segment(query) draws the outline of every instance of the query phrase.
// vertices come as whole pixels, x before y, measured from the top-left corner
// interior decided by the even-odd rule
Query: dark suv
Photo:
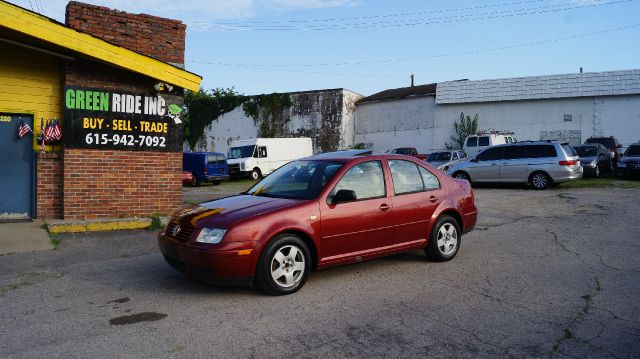
[[[603,136],[599,137],[591,137],[585,141],[585,144],[591,144],[598,143],[604,145],[608,150],[611,155],[612,160],[614,165],[617,164],[620,157],[620,152],[619,150],[622,146],[618,140],[613,136]]]

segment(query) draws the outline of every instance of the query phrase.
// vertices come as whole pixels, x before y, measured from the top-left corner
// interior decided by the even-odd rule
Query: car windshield
[[[586,146],[582,147],[574,147],[575,151],[577,152],[579,156],[584,157],[595,157],[597,153],[597,148],[594,146]]]
[[[436,152],[429,154],[427,161],[430,162],[437,162],[450,161],[451,159],[451,153],[449,152]]]
[[[605,147],[610,148],[615,148],[616,146],[615,142],[613,138],[588,138],[585,143],[599,143],[604,145]]]
[[[242,158],[253,157],[255,146],[256,145],[248,145],[250,146],[233,147],[229,149],[227,156],[228,159],[235,159]]]
[[[632,145],[626,150],[625,155],[625,156],[638,157],[640,156],[640,145]]]
[[[323,161],[293,161],[281,167],[248,190],[244,194],[269,197],[293,199],[311,199],[315,197],[319,194],[343,163],[339,162]]]

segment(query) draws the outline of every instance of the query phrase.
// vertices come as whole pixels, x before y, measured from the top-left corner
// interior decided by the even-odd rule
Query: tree
[[[446,143],[446,148],[450,150],[456,150],[463,149],[464,142],[467,136],[472,135],[477,133],[478,129],[478,114],[476,113],[473,119],[468,115],[466,115],[461,111],[459,122],[454,122],[453,126],[455,131],[455,136],[451,136],[452,143]]]

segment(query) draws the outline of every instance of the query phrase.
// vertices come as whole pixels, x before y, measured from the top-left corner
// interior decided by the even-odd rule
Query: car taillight
[[[204,167],[203,172],[205,174],[207,174],[208,173],[207,168],[208,167]]]
[[[562,160],[564,161],[559,161],[559,164],[563,166],[571,166],[579,164],[579,160],[567,160],[569,161]]]

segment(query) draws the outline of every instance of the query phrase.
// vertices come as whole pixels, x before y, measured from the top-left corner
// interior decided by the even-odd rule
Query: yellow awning
[[[4,1],[0,0],[0,26],[11,30],[73,51],[94,59],[144,75],[180,87],[194,91],[198,91],[202,78],[199,76],[166,63],[110,43],[90,35],[75,30],[46,17],[27,10]]]

